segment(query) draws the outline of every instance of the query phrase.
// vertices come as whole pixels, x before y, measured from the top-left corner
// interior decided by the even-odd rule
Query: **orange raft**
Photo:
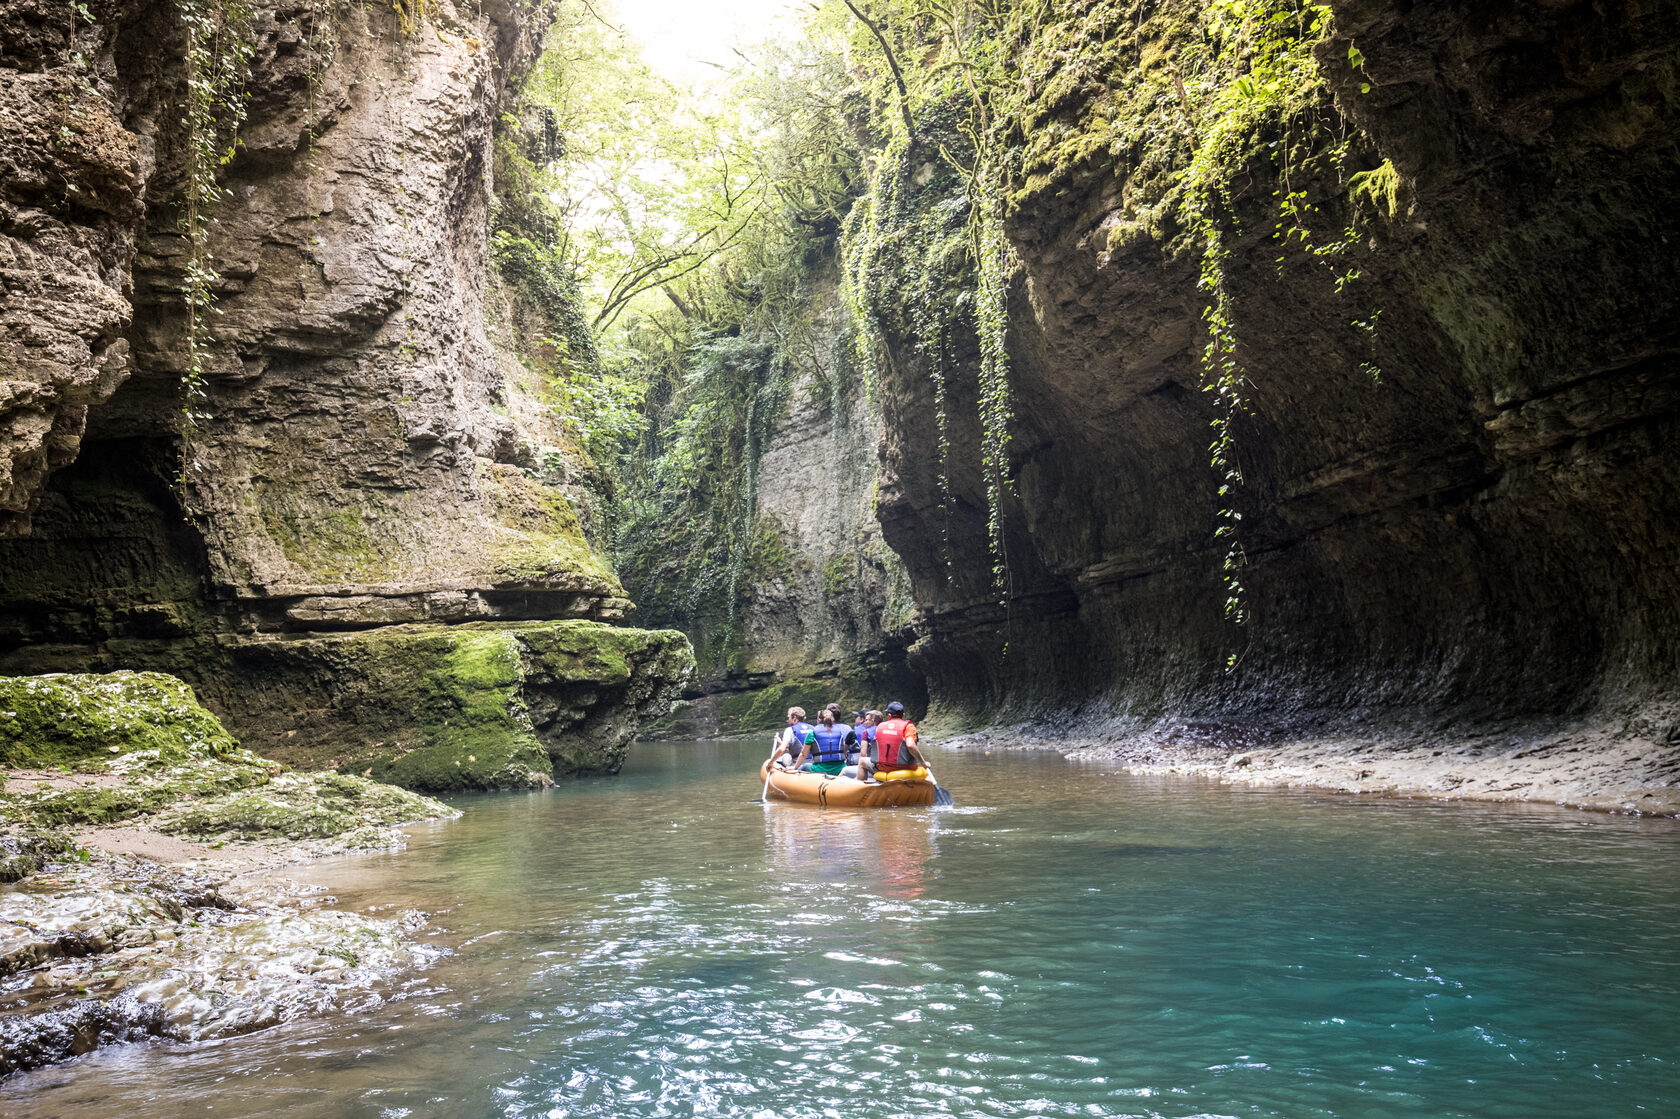
[[[878,783],[861,781],[847,777],[771,769],[769,762],[764,762],[759,775],[761,783],[765,783],[765,798],[828,807],[930,806],[936,803],[937,786],[929,779],[901,779]]]

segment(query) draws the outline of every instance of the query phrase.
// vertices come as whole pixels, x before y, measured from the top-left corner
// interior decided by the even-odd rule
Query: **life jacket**
[[[812,725],[802,720],[791,725],[788,729],[792,733],[789,737],[783,740],[785,749],[792,757],[797,758],[800,747],[813,729]]]
[[[868,753],[870,748],[875,744],[877,727],[863,726],[858,726],[854,728],[858,740],[858,744],[853,751],[854,757]]]
[[[914,737],[915,729],[913,724],[902,718],[890,718],[875,728],[878,767],[883,769],[908,768],[914,764],[906,744],[907,739]]]
[[[807,740],[812,744],[811,761],[818,764],[846,763],[847,749],[846,739],[854,733],[849,725],[837,723],[828,728],[818,724],[810,730]]]

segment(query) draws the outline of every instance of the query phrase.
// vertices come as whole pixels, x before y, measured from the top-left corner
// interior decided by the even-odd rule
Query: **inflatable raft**
[[[880,782],[864,782],[852,778],[772,769],[768,760],[761,768],[759,777],[767,799],[830,807],[928,806],[935,805],[938,787],[928,778],[901,778]]]

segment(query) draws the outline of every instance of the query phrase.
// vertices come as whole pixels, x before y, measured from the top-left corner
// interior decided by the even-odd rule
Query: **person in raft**
[[[918,733],[915,724],[904,718],[905,710],[902,703],[895,701],[888,704],[886,711],[887,719],[874,729],[875,749],[864,757],[861,776],[867,780],[875,774],[927,766],[917,746]]]
[[[859,774],[861,777],[861,758],[874,754],[877,727],[882,719],[882,713],[877,710],[854,712],[854,727],[859,743],[859,752],[852,760],[852,764],[859,767]]]
[[[844,732],[848,732],[853,736],[847,739],[847,753],[846,757],[847,769],[842,775],[853,777],[858,776],[857,767],[859,763],[861,745],[856,726],[857,715],[862,713],[855,713],[849,722],[845,717],[841,705],[837,702],[831,702],[826,709],[833,713],[835,726]]]
[[[841,775],[846,766],[847,752],[856,736],[849,725],[835,722],[834,711],[826,708],[818,712],[820,722],[807,734],[795,765],[795,769],[832,776]]]
[[[772,763],[776,769],[789,770],[794,768],[794,759],[799,753],[801,747],[813,728],[806,720],[806,713],[802,707],[794,706],[787,710],[787,726],[773,738]]]

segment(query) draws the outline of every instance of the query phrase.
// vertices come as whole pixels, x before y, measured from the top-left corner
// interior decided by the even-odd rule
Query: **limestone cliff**
[[[1202,3],[1087,2],[1049,19],[1032,42],[1005,229],[1019,262],[1008,297],[1013,417],[1004,512],[1007,606],[990,585],[973,336],[949,376],[952,498],[942,496],[933,386],[909,306],[889,320],[880,516],[887,542],[906,560],[927,628],[915,652],[943,709],[1024,715],[1072,708],[1149,723],[1223,718],[1288,733],[1382,717],[1390,727],[1587,714],[1658,742],[1679,740],[1680,502],[1673,484],[1680,423],[1680,9],[1672,4],[1339,1],[1316,61],[1328,87],[1293,133],[1262,130],[1227,168],[1224,283],[1249,396],[1234,426],[1247,627],[1224,620],[1218,485],[1207,451],[1217,400],[1201,391],[1205,258],[1174,176],[1197,154],[1182,122],[1200,92],[1174,61],[1210,36]],[[1311,251],[1279,249],[1277,191],[1304,190],[1324,242],[1354,224],[1359,278],[1342,292]],[[918,206],[961,191],[928,156]],[[1340,167],[1303,140],[1313,125],[1350,145]]]
[[[414,5],[298,0],[242,9],[249,60],[237,146],[221,171],[206,242],[215,308],[193,332],[181,297],[194,252],[180,209],[192,136],[184,123],[183,7],[165,0],[67,4],[5,0],[0,4],[0,67],[5,67],[0,232],[6,305],[0,344],[0,509],[12,534],[0,541],[0,658],[12,672],[47,667],[169,667],[189,677],[253,747],[298,749],[331,741],[342,765],[387,764],[416,748],[446,750],[444,740],[370,725],[346,747],[330,721],[301,717],[300,710],[351,715],[357,691],[422,688],[438,703],[471,712],[473,695],[437,696],[455,645],[428,629],[444,623],[624,618],[632,607],[585,534],[573,467],[537,467],[537,448],[558,442],[527,378],[488,260],[487,227],[497,200],[491,147],[513,85],[540,45],[551,5],[500,0]],[[551,745],[565,772],[616,769],[639,713],[659,712],[686,671],[681,634],[647,635],[616,681],[567,682],[515,655],[500,718],[528,739],[531,711],[558,685],[568,736],[586,723],[612,724],[593,762],[577,744]],[[413,645],[391,678],[323,685],[335,661],[309,633],[394,626],[387,639]],[[475,759],[445,786],[545,781],[548,767]],[[182,391],[195,360],[202,366],[203,400]]]
[[[704,736],[781,727],[786,708],[840,702],[849,709],[901,699],[922,709],[926,685],[906,663],[914,606],[903,566],[883,541],[875,509],[881,418],[855,367],[852,324],[837,295],[832,257],[818,254],[809,279],[808,312],[812,326],[800,361],[778,353],[751,369],[758,412],[746,451],[743,524],[728,558],[694,567],[661,537],[652,548],[627,557],[626,578],[645,616],[694,635],[700,672],[690,687],[690,704],[660,726],[661,734]],[[769,356],[780,340],[770,339],[763,350]],[[707,595],[708,581],[724,593]]]

